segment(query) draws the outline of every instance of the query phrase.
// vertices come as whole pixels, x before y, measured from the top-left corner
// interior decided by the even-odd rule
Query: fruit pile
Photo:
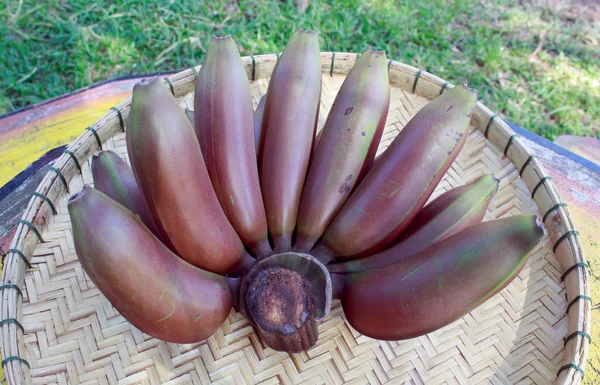
[[[134,86],[126,139],[131,168],[117,154],[106,151],[93,156],[92,169],[95,187],[86,186],[68,200],[77,255],[87,275],[122,315],[141,331],[168,342],[193,343],[213,335],[234,307],[245,314],[267,347],[293,353],[308,349],[317,342],[317,321],[329,313],[332,299],[340,299],[348,321],[357,331],[376,339],[397,340],[423,335],[455,321],[503,289],[519,272],[544,231],[534,215],[521,215],[480,223],[499,184],[490,174],[443,194],[425,205],[464,145],[478,93],[464,84],[450,89],[424,107],[406,125],[382,155],[374,158],[389,110],[390,90],[385,52],[368,50],[359,57],[343,84],[320,133],[316,136],[321,90],[321,66],[318,39],[314,31],[295,31],[272,73],[266,95],[253,113],[248,78],[235,44],[230,37],[212,39],[196,81],[194,111],[183,111],[169,89],[157,78]]]

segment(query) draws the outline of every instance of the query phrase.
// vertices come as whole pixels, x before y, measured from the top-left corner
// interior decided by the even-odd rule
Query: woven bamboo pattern
[[[307,352],[291,355],[265,348],[244,316],[233,310],[221,328],[206,341],[185,345],[161,342],[135,329],[115,310],[83,272],[74,249],[67,205],[68,194],[78,191],[84,183],[93,184],[90,168],[90,156],[100,149],[96,133],[104,150],[111,149],[128,161],[125,142],[129,99],[111,110],[90,129],[82,128],[82,133],[43,180],[25,212],[10,249],[17,251],[7,253],[0,291],[0,320],[14,319],[0,326],[3,363],[9,384],[377,384],[580,384],[589,346],[590,308],[588,275],[575,227],[542,165],[503,121],[479,102],[465,146],[432,197],[491,172],[501,183],[484,220],[535,212],[544,220],[547,233],[531,255],[523,271],[506,289],[463,318],[442,329],[419,338],[395,342],[378,341],[362,336],[346,322],[339,301],[334,301],[331,314],[319,323],[319,343]],[[380,154],[417,111],[451,85],[433,75],[398,62],[390,61],[391,103],[386,127],[379,149]],[[323,85],[319,129],[323,124],[338,90],[358,55],[350,53],[322,53]],[[266,91],[269,75],[278,57],[274,54],[243,58],[251,83],[254,105]],[[192,92],[197,67],[169,77],[174,93],[184,107],[193,108]],[[57,214],[40,194],[53,203]],[[24,257],[33,267],[27,268]]]

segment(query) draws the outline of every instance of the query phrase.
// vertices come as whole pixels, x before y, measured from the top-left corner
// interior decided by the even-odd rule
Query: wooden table
[[[27,202],[50,166],[51,161],[61,155],[65,145],[80,135],[84,128],[92,124],[111,107],[130,96],[132,87],[141,78],[122,78],[99,84],[0,118],[0,186],[0,240],[0,251],[3,255],[12,239],[13,228]],[[586,256],[590,265],[593,298],[600,298],[600,278],[594,273],[600,263],[600,215],[600,167],[568,151],[517,126],[513,126],[533,151],[537,153],[551,175],[560,195],[567,204],[580,233]],[[595,318],[592,327],[592,341],[584,384],[591,385],[600,382],[600,321]],[[0,380],[4,375],[0,367]],[[598,306],[592,310],[597,313]]]

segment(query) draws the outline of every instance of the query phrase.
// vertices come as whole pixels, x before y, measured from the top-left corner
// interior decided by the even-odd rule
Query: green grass
[[[290,1],[161,1],[157,0],[99,1],[92,3],[80,0],[7,1],[0,11],[0,58],[0,113],[6,113],[118,75],[137,74],[185,68],[202,62],[205,47],[212,34],[231,34],[239,45],[242,54],[270,53],[282,50],[295,27],[312,28],[319,32],[322,51],[363,51],[367,45],[387,51],[388,56],[436,74],[454,83],[464,79],[479,90],[482,101],[503,117],[549,139],[565,133],[598,137],[600,125],[600,29],[598,20],[574,20],[563,12],[569,8],[551,9],[538,6],[535,1],[501,0],[424,1],[344,0],[313,1],[305,13],[299,12]],[[544,32],[543,44],[536,56],[532,56]]]

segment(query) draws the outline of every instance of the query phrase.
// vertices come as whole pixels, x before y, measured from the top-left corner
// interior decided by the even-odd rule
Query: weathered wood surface
[[[576,154],[592,161],[600,165],[600,140],[588,137],[581,137],[569,135],[562,135],[557,138],[554,143]]]
[[[53,161],[61,155],[67,145],[63,145],[50,150],[24,170],[9,182],[0,188],[0,255],[3,255],[9,248],[15,229],[15,224],[20,217],[29,200],[41,181],[51,166]]]
[[[21,112],[0,118],[0,185],[4,185],[0,190],[0,248],[6,250],[12,238],[10,230],[20,215],[26,203],[53,160],[63,152],[64,146],[82,133],[85,128],[96,120],[112,106],[129,96],[133,85],[138,79],[126,79],[105,84],[45,103]],[[557,151],[545,141],[530,135],[524,139],[533,151],[537,153],[552,176],[562,198],[568,205],[580,233],[585,253],[591,268],[593,298],[600,298],[600,278],[595,273],[600,267],[600,250],[598,234],[600,234],[600,174],[596,165],[579,161],[564,151]],[[600,350],[598,343],[600,336],[600,320],[593,319],[593,343],[589,353],[589,362],[584,384],[600,383]],[[0,379],[4,376],[0,368]],[[598,308],[594,307],[595,315]]]
[[[600,186],[600,174],[594,170],[531,140],[524,139],[529,147],[539,156],[550,175],[562,199],[566,203],[579,232],[585,255],[590,266],[591,286],[591,297],[596,301],[600,296]],[[592,343],[590,347],[586,372],[583,384],[587,385],[600,384],[600,308],[594,301],[592,316]]]

